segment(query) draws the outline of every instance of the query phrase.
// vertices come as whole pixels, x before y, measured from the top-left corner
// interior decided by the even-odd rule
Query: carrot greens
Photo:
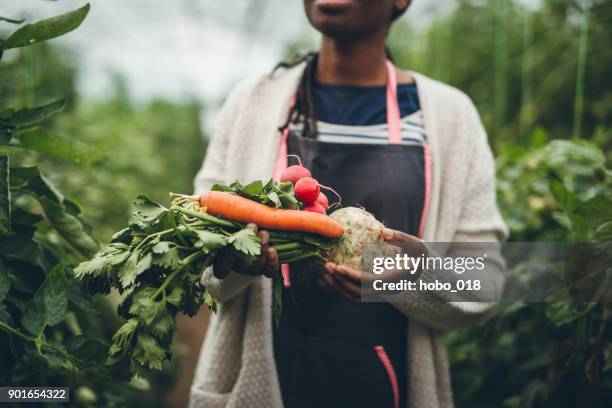
[[[175,194],[175,199],[169,209],[143,195],[138,197],[126,228],[114,234],[110,242],[90,260],[82,263],[74,271],[75,276],[82,281],[85,288],[90,294],[108,294],[114,288],[123,296],[117,312],[126,322],[115,332],[106,363],[113,368],[124,368],[141,375],[150,370],[159,370],[171,357],[171,344],[176,325],[176,315],[180,312],[193,316],[203,304],[216,311],[217,303],[213,296],[200,282],[203,270],[212,265],[215,258],[228,251],[249,264],[255,262],[261,251],[260,240],[253,230],[242,223],[224,219],[199,211],[196,201]],[[322,253],[337,244],[338,240],[302,232],[270,231],[270,245],[277,250],[280,263],[290,263],[302,261],[322,262]],[[299,204],[293,194],[293,186],[289,183],[259,182],[245,185],[236,182],[229,186],[215,185],[213,190],[230,192],[276,208],[297,208]],[[280,320],[282,279],[274,277],[273,308],[275,321]]]

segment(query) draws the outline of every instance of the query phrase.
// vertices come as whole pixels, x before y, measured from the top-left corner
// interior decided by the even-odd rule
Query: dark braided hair
[[[295,103],[291,106],[286,122],[278,129],[282,132],[292,123],[303,122],[302,137],[317,138],[317,129],[315,107],[312,85],[315,79],[316,68],[316,64],[318,53],[314,52],[311,52],[299,57],[294,61],[289,63],[285,62],[281,62],[275,67],[273,72],[280,68],[290,68],[303,63],[307,63],[297,88]]]

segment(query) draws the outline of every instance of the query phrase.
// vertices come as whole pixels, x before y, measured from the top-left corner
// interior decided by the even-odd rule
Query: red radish
[[[286,168],[281,175],[280,182],[290,182],[294,185],[301,179],[307,177],[311,177],[311,173],[308,169],[301,165],[293,165]]]
[[[306,206],[305,206],[303,210],[306,211],[318,213],[322,214],[326,214],[326,209],[321,205],[317,202],[315,202]]]
[[[329,208],[329,203],[328,199],[324,193],[320,191],[319,195],[316,200],[315,203],[318,204],[326,210]]]
[[[294,186],[295,195],[301,202],[305,204],[309,204],[314,203],[317,199],[320,193],[320,186],[317,180],[311,177],[303,177],[296,182]]]

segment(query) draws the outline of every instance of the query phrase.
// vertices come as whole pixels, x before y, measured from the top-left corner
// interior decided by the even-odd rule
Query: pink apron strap
[[[288,160],[287,153],[288,155],[287,146],[287,140],[289,131],[288,127],[283,130],[279,143],[276,161],[273,174],[273,178],[275,182],[279,182],[282,174],[284,170],[288,167]]]
[[[279,143],[275,165],[273,173],[273,179],[275,182],[279,182],[283,171],[288,167],[287,146],[287,140],[289,132],[289,125],[283,130]],[[296,98],[294,94],[290,100],[289,109],[293,108],[296,102]]]
[[[387,72],[387,91],[386,98],[387,120],[388,131],[389,133],[388,138],[389,144],[402,144],[400,121],[400,113],[397,92],[397,81],[395,68],[393,64],[390,60],[386,60]]]
[[[289,132],[289,124],[283,131],[280,138],[276,160],[273,175],[273,179],[275,182],[279,182],[283,172],[288,166],[288,159],[287,140]],[[289,264],[281,264],[281,273],[283,280],[283,285],[286,287],[291,287]],[[290,102],[290,109],[294,106],[296,99],[294,95]]]
[[[425,177],[424,184],[425,188],[424,197],[424,201],[418,231],[418,237],[423,238],[425,230],[426,221],[429,211],[431,201],[432,189],[432,174],[431,170],[432,166],[431,161],[431,152],[428,144],[423,145],[424,165]]]

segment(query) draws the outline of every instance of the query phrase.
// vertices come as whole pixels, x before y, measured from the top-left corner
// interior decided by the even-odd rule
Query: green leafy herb
[[[89,292],[106,294],[113,287],[127,294],[118,309],[118,314],[127,321],[115,334],[108,354],[108,363],[111,367],[126,363],[134,373],[141,375],[148,370],[161,368],[170,358],[172,335],[175,330],[175,315],[180,312],[193,316],[203,303],[216,312],[217,305],[213,295],[200,284],[201,273],[217,256],[228,249],[248,263],[254,263],[261,252],[260,240],[253,230],[245,225],[197,211],[197,198],[176,195],[173,205],[167,208],[141,195],[135,201],[128,227],[116,233],[110,242],[90,260],[80,264],[74,271],[76,277],[81,279]],[[320,252],[339,242],[303,233],[271,231],[271,245],[277,248],[280,263],[309,259],[317,262],[321,259]],[[291,185],[257,181],[244,186],[237,182],[229,186],[217,185],[213,189],[239,194],[274,207],[283,207],[281,196],[290,196],[295,201]],[[281,301],[282,281],[275,280],[274,305],[275,321],[279,319],[282,308]]]
[[[261,249],[259,239],[252,229],[248,228],[244,228],[231,235],[227,238],[227,242],[231,244],[236,250],[245,254],[248,256],[256,256],[260,255]]]

